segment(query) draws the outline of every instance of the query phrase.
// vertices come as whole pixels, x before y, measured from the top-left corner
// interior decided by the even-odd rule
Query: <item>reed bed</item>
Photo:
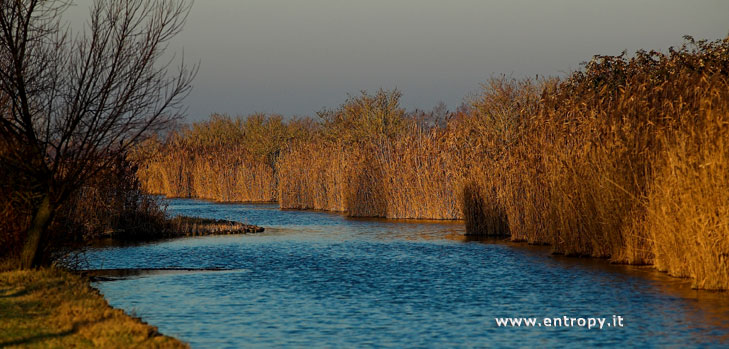
[[[395,91],[389,92],[381,91],[373,97],[363,93],[362,97],[350,99],[339,108],[323,116],[325,121],[324,128],[315,139],[299,141],[284,152],[278,163],[277,172],[279,183],[279,205],[283,208],[302,208],[338,211],[357,217],[382,217],[402,219],[462,219],[459,197],[460,167],[450,155],[454,145],[447,132],[439,128],[424,129],[398,107],[399,94]]]
[[[729,136],[726,122],[729,111],[727,76],[729,72],[729,41],[698,42],[688,39],[687,44],[667,54],[639,51],[635,57],[596,57],[583,72],[577,72],[543,95],[540,111],[534,121],[541,131],[531,134],[524,143],[531,144],[534,153],[541,152],[542,166],[545,171],[537,181],[547,185],[546,241],[559,253],[605,257],[617,262],[652,265],[673,275],[694,278],[696,288],[727,289],[727,252],[729,216],[724,213],[728,204],[727,177],[722,167],[727,164],[724,145]],[[539,230],[529,229],[525,234]]]
[[[196,124],[173,133],[166,142],[152,140],[140,147],[136,156],[142,159],[139,174],[143,186],[147,192],[172,197],[193,197],[224,202],[277,202],[278,189],[275,171],[275,164],[283,146],[300,133],[309,132],[304,121],[295,121],[285,124],[280,116],[269,116],[257,114],[244,119],[240,118],[234,119],[219,115],[213,115],[210,121]]]
[[[729,84],[725,73],[711,78],[701,77],[689,92],[703,96],[700,102],[688,109],[694,109],[693,113],[676,114],[676,129],[661,133],[658,138],[663,150],[657,158],[657,169],[647,195],[647,217],[644,226],[646,239],[652,243],[654,263],[658,269],[666,271],[671,275],[695,278],[695,287],[707,289],[729,289]]]
[[[289,124],[263,116],[234,120],[214,119],[177,135],[178,139],[159,145],[160,155],[145,165],[141,173],[147,190],[172,196],[196,196],[225,201],[278,201],[281,208],[316,209],[345,212],[352,216],[429,219],[463,219],[469,234],[507,236],[516,241],[551,245],[555,253],[606,258],[619,263],[650,264],[675,276],[694,278],[696,288],[729,289],[729,90],[729,40],[697,41],[687,37],[684,45],[667,53],[640,51],[633,56],[596,56],[581,69],[562,79],[518,80],[503,77],[491,79],[468,104],[439,122],[421,123],[423,113],[407,113],[400,107],[398,91],[383,91],[351,97],[338,108],[320,113],[321,122],[295,120]],[[267,144],[263,151],[244,138]]]
[[[403,219],[440,219],[453,220],[462,218],[462,210],[458,201],[461,179],[460,166],[451,155],[455,148],[447,133],[437,129],[425,130],[413,125],[406,135],[394,141],[383,144],[375,154],[374,160],[381,173],[386,209],[385,217]]]
[[[346,198],[346,191],[351,158],[355,158],[354,152],[340,143],[306,142],[300,142],[287,149],[278,161],[277,167],[279,198],[279,204],[281,208],[294,209],[310,209],[343,212],[347,211]]]

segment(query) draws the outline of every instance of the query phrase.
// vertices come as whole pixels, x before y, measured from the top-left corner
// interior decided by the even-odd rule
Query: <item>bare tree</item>
[[[113,161],[148,135],[166,126],[181,115],[181,101],[189,92],[197,66],[186,67],[183,58],[173,74],[169,71],[175,59],[161,60],[170,41],[182,28],[192,4],[185,0],[96,0],[90,11],[90,18],[83,31],[74,35],[60,19],[71,2],[60,0],[0,0],[0,165],[10,169],[29,182],[36,197],[21,257],[21,267],[26,268],[35,267],[43,260],[39,250],[47,236],[48,228],[60,206],[94,175],[113,166]]]

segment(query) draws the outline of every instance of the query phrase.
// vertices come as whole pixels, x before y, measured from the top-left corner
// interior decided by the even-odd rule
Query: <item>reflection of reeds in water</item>
[[[556,253],[605,257],[620,263],[653,264],[673,275],[695,277],[697,287],[729,289],[729,144],[729,41],[725,41],[692,43],[668,54],[640,52],[634,57],[597,57],[584,68],[563,80],[519,81],[503,78],[490,80],[468,108],[452,114],[444,127],[424,128],[398,108],[398,94],[382,92],[348,100],[338,109],[322,113],[323,123],[288,131],[273,156],[253,157],[239,154],[263,154],[247,143],[240,147],[169,147],[147,165],[143,176],[148,190],[173,196],[198,196],[220,200],[251,201],[278,200],[281,207],[342,211],[349,215],[397,218],[463,219],[470,235],[509,236],[512,240],[551,245]],[[230,134],[213,120],[207,127],[206,135]]]

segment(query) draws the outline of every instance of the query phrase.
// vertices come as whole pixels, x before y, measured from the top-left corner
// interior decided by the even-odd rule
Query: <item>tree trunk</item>
[[[31,224],[27,231],[26,238],[21,257],[21,269],[31,269],[39,266],[42,260],[42,255],[39,250],[42,247],[41,242],[45,237],[48,228],[55,212],[55,210],[51,203],[50,193],[46,193],[43,198],[32,219]]]

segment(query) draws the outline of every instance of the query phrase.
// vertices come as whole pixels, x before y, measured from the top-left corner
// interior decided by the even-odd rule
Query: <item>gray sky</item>
[[[202,62],[193,91],[186,101],[190,120],[202,120],[214,112],[241,116],[256,112],[279,113],[286,115],[311,115],[325,107],[335,107],[357,91],[398,88],[403,94],[403,107],[429,109],[441,100],[454,109],[468,93],[479,91],[479,85],[492,75],[507,74],[516,77],[540,75],[562,75],[577,68],[594,54],[619,54],[622,50],[661,49],[681,45],[684,33],[700,39],[720,39],[729,34],[729,0],[621,0],[601,1],[579,0],[418,0],[378,0],[356,1],[332,0],[196,0],[184,31],[174,41],[172,49],[185,52],[186,60]],[[89,0],[83,0],[66,15],[75,23],[86,20]]]

